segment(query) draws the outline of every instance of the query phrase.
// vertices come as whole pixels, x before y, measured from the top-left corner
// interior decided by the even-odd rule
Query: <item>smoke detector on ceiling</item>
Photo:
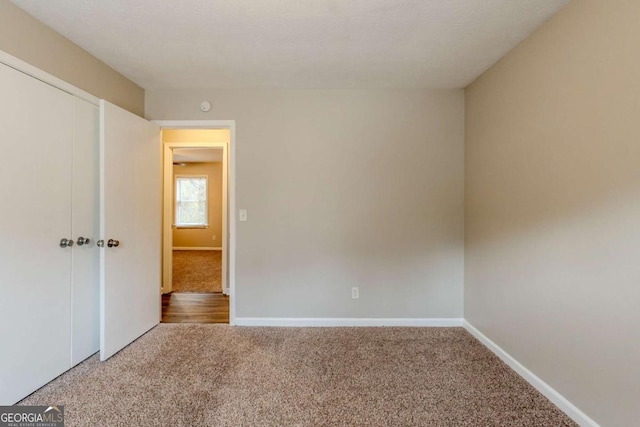
[[[200,105],[200,109],[204,112],[206,112],[210,111],[211,107],[211,103],[207,101],[203,101]]]

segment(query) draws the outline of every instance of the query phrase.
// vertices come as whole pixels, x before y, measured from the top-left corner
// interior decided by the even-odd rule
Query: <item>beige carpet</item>
[[[199,293],[222,292],[221,281],[221,261],[222,251],[200,251],[178,250],[173,252],[173,292],[192,292]]]
[[[204,325],[161,324],[108,361],[101,363],[94,356],[21,402],[30,405],[65,405],[66,426],[431,426],[575,426],[570,420],[462,328],[256,328]]]

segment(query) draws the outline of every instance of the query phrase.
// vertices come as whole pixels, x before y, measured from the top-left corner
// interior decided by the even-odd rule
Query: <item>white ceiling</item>
[[[173,150],[173,163],[184,162],[222,162],[223,158],[223,149],[199,148],[177,148]]]
[[[565,4],[568,0],[178,0],[11,0],[17,5],[93,54],[146,89],[219,88],[457,88],[466,86],[522,40]]]

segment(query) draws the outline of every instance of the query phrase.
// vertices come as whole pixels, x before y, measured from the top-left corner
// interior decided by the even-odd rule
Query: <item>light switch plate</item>
[[[247,215],[247,211],[246,209],[242,209],[240,210],[239,211],[239,221],[244,222],[246,222],[248,219]]]

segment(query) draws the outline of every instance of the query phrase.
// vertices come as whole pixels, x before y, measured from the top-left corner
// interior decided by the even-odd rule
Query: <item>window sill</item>
[[[178,229],[206,229],[210,227],[207,225],[173,225],[173,228]]]

